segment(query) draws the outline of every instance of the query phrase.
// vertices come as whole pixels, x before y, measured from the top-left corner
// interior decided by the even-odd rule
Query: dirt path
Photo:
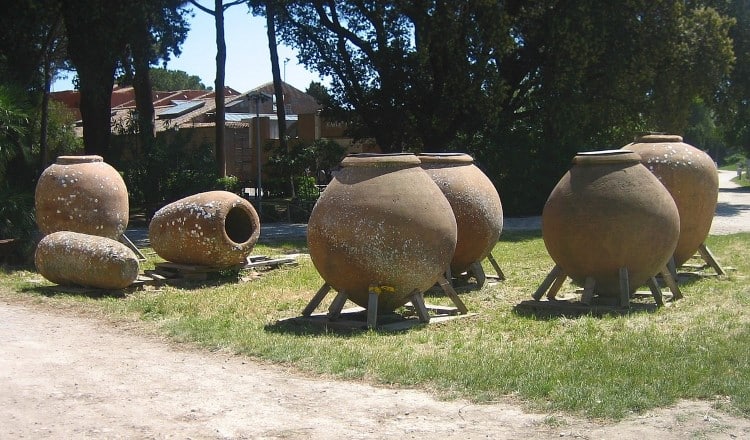
[[[709,402],[684,402],[673,408],[662,409],[613,425],[599,425],[567,416],[526,413],[513,404],[474,405],[463,401],[439,402],[426,393],[413,390],[379,388],[363,384],[302,377],[277,366],[266,365],[237,356],[172,347],[168,343],[138,334],[136,329],[120,328],[88,318],[6,302],[0,304],[0,438],[62,438],[289,439],[369,439],[424,438],[434,435],[447,439],[595,438],[618,439],[750,438],[750,420],[735,418],[712,410]]]
[[[511,403],[476,405],[463,401],[442,402],[421,391],[373,387],[365,384],[304,377],[279,367],[224,353],[209,353],[182,347],[145,335],[138,329],[19,303],[0,293],[0,439],[126,438],[131,439],[378,439],[439,437],[443,439],[547,439],[573,438],[596,439],[750,439],[750,421],[712,410],[712,402],[681,402],[674,407],[655,410],[615,424],[597,423],[559,414],[532,414]],[[714,234],[750,230],[750,193],[722,191]]]

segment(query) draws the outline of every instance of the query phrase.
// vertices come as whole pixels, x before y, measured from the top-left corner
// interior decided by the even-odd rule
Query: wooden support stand
[[[145,256],[131,240],[130,240],[124,233],[120,235],[119,241],[124,244],[129,248],[136,254],[139,261],[146,261],[147,259]]]
[[[717,275],[725,275],[726,273],[716,259],[712,253],[707,247],[704,242],[699,246],[698,251],[702,259],[712,268],[713,268]]]
[[[531,295],[534,300],[539,301],[546,293],[547,299],[555,299],[558,292],[567,278],[567,276],[559,266],[555,265],[536,291]],[[619,307],[625,308],[630,307],[630,281],[628,271],[626,267],[619,268],[619,293],[617,300]],[[593,302],[595,294],[596,280],[591,277],[587,277],[584,284],[580,302],[585,305],[590,306]],[[680,290],[667,265],[660,272],[665,283],[672,293],[672,298],[676,300],[683,298]],[[663,295],[659,286],[654,277],[646,281],[656,305],[660,307],[664,305]]]
[[[372,285],[369,289],[368,295],[367,314],[367,328],[373,329],[377,327],[378,309],[378,304],[381,287]],[[410,302],[421,323],[430,323],[429,308],[425,303],[422,293],[415,289],[409,296]],[[302,311],[302,316],[306,317],[310,317],[323,300],[333,288],[325,282]],[[441,277],[438,281],[438,283],[445,293],[454,303],[458,312],[463,315],[468,314],[468,309],[445,277]],[[347,294],[341,290],[336,296],[328,308],[327,316],[329,320],[334,321],[340,317],[344,306],[348,298]]]

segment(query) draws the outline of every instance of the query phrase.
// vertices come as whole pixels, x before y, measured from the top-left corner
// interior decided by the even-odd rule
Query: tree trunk
[[[83,130],[84,152],[89,155],[100,155],[106,158],[109,148],[111,129],[111,95],[114,84],[115,63],[111,62],[108,66],[103,66],[99,69],[77,69],[80,82],[80,110],[83,123]]]
[[[42,99],[40,123],[40,156],[41,168],[42,170],[46,168],[50,162],[48,141],[49,107],[50,95],[52,79],[52,67],[49,52],[46,52],[43,69],[44,71],[44,87]]]
[[[278,124],[278,129],[280,146],[282,151],[289,151],[286,133],[286,117],[284,99],[283,87],[280,70],[275,27],[275,7],[273,1],[266,1],[266,10],[267,32],[269,51],[271,59],[272,74],[276,104],[276,109]],[[294,183],[294,176],[290,176],[290,181],[292,198],[296,198],[296,193]]]
[[[51,27],[47,36],[43,50],[43,65],[44,85],[41,109],[40,122],[40,160],[41,170],[45,169],[50,162],[48,140],[49,110],[50,92],[55,70],[54,63],[55,54],[57,47],[56,41],[62,24],[62,19],[58,16]]]
[[[147,24],[142,22],[142,26],[138,31],[139,35],[135,39],[136,43],[132,44],[132,51],[135,74],[133,80],[136,104],[136,108],[138,112],[138,126],[139,130],[138,135],[143,149],[145,153],[149,153],[154,142],[156,134],[155,121],[155,113],[152,96],[152,86],[149,71],[150,66],[149,59],[149,52],[151,41],[149,30]]]
[[[106,158],[109,148],[111,129],[111,96],[114,83],[114,76],[116,64],[124,46],[123,31],[116,24],[126,16],[128,4],[121,2],[105,2],[98,0],[62,0],[61,8],[68,38],[68,54],[78,73],[80,97],[80,109],[83,122],[83,136],[85,153],[102,155]]]
[[[226,46],[224,30],[224,9],[222,0],[215,0],[215,7],[214,12],[216,32],[216,44],[217,48],[216,63],[215,94],[215,105],[216,109],[215,118],[215,137],[216,139],[215,152],[218,173],[219,177],[226,177],[225,124],[225,78]]]

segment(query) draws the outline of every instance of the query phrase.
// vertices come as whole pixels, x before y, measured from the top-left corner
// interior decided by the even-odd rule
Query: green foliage
[[[113,166],[123,172],[123,177],[129,190],[130,202],[133,207],[144,207],[149,211],[154,211],[165,204],[196,193],[222,188],[235,183],[232,178],[219,181],[215,165],[212,145],[204,141],[196,147],[192,146],[192,135],[186,130],[181,131],[169,131],[167,135],[158,137],[156,143],[144,155],[133,158],[126,153],[128,147],[121,147],[119,159],[113,159]]]
[[[226,176],[217,178],[216,185],[217,189],[235,193],[239,193],[241,185],[241,183],[237,177],[229,175],[230,176]]]
[[[323,179],[327,182],[330,170],[337,166],[345,154],[346,149],[334,141],[327,139],[319,139],[310,143],[297,140],[288,142],[288,150],[284,150],[279,144],[271,144],[268,148],[272,149],[268,161],[268,171],[272,181],[271,185],[279,195],[290,195],[304,199],[317,198],[317,189],[313,189],[319,176],[327,176]],[[294,189],[290,187],[281,182],[294,182]]]
[[[151,68],[149,71],[153,90],[158,91],[200,90],[211,90],[211,88],[203,84],[201,78],[196,75],[191,75],[181,70],[172,70],[164,68]],[[123,85],[127,84],[127,77],[121,76],[118,80],[118,84]]]
[[[318,198],[320,194],[318,189],[316,185],[316,181],[315,177],[309,176],[298,176],[294,178],[297,197],[301,200],[314,200]]]
[[[18,238],[24,240],[28,239],[36,228],[34,213],[34,195],[33,191],[29,191],[19,192],[18,189],[10,186],[6,183],[0,184],[0,238]]]
[[[30,149],[27,144],[30,125],[28,108],[24,108],[25,98],[20,90],[0,85],[0,181],[5,180],[9,164],[13,162],[24,164],[30,155]]]
[[[372,3],[338,2],[321,9],[304,2],[285,3],[279,26],[283,41],[299,50],[301,61],[309,68],[332,78],[329,99],[319,94],[346,115],[355,138],[374,138],[384,151],[468,151],[479,157],[491,179],[500,185],[509,213],[538,213],[555,179],[564,173],[576,151],[621,147],[642,131],[663,131],[682,134],[688,125],[691,102],[699,98],[710,108],[718,108],[715,98],[726,82],[734,58],[740,54],[733,46],[735,10],[691,2],[630,0],[604,3],[596,1],[562,2],[547,0],[531,3],[473,1],[459,2],[424,2],[419,4],[391,1]],[[734,80],[747,82],[748,75]]]
[[[727,152],[723,134],[719,127],[717,127],[715,113],[701,99],[697,99],[690,105],[690,115],[687,126],[684,133],[684,141],[707,152],[716,162],[722,162]]]

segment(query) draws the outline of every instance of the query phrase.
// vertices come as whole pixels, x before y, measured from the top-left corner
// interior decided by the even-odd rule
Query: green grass
[[[505,233],[493,252],[508,280],[461,296],[475,316],[417,327],[401,332],[359,331],[342,332],[277,322],[281,319],[297,316],[323,282],[308,259],[301,258],[297,267],[272,270],[250,283],[231,278],[187,286],[134,291],[124,295],[98,296],[63,293],[31,271],[6,271],[0,274],[0,292],[6,297],[97,313],[113,319],[139,319],[147,326],[180,341],[196,343],[208,349],[222,349],[294,367],[308,374],[425,389],[447,399],[462,397],[481,402],[512,398],[535,410],[579,413],[590,417],[615,419],[685,399],[708,399],[725,410],[750,417],[750,287],[748,283],[750,234],[709,237],[708,245],[724,267],[732,267],[727,277],[702,277],[681,285],[685,298],[665,308],[622,315],[546,316],[518,312],[516,305],[530,297],[552,267],[539,233]],[[272,255],[305,251],[305,242],[293,242],[258,247],[254,253]],[[427,297],[428,303],[451,304],[443,295]],[[574,287],[566,284],[562,291],[571,291]]]

